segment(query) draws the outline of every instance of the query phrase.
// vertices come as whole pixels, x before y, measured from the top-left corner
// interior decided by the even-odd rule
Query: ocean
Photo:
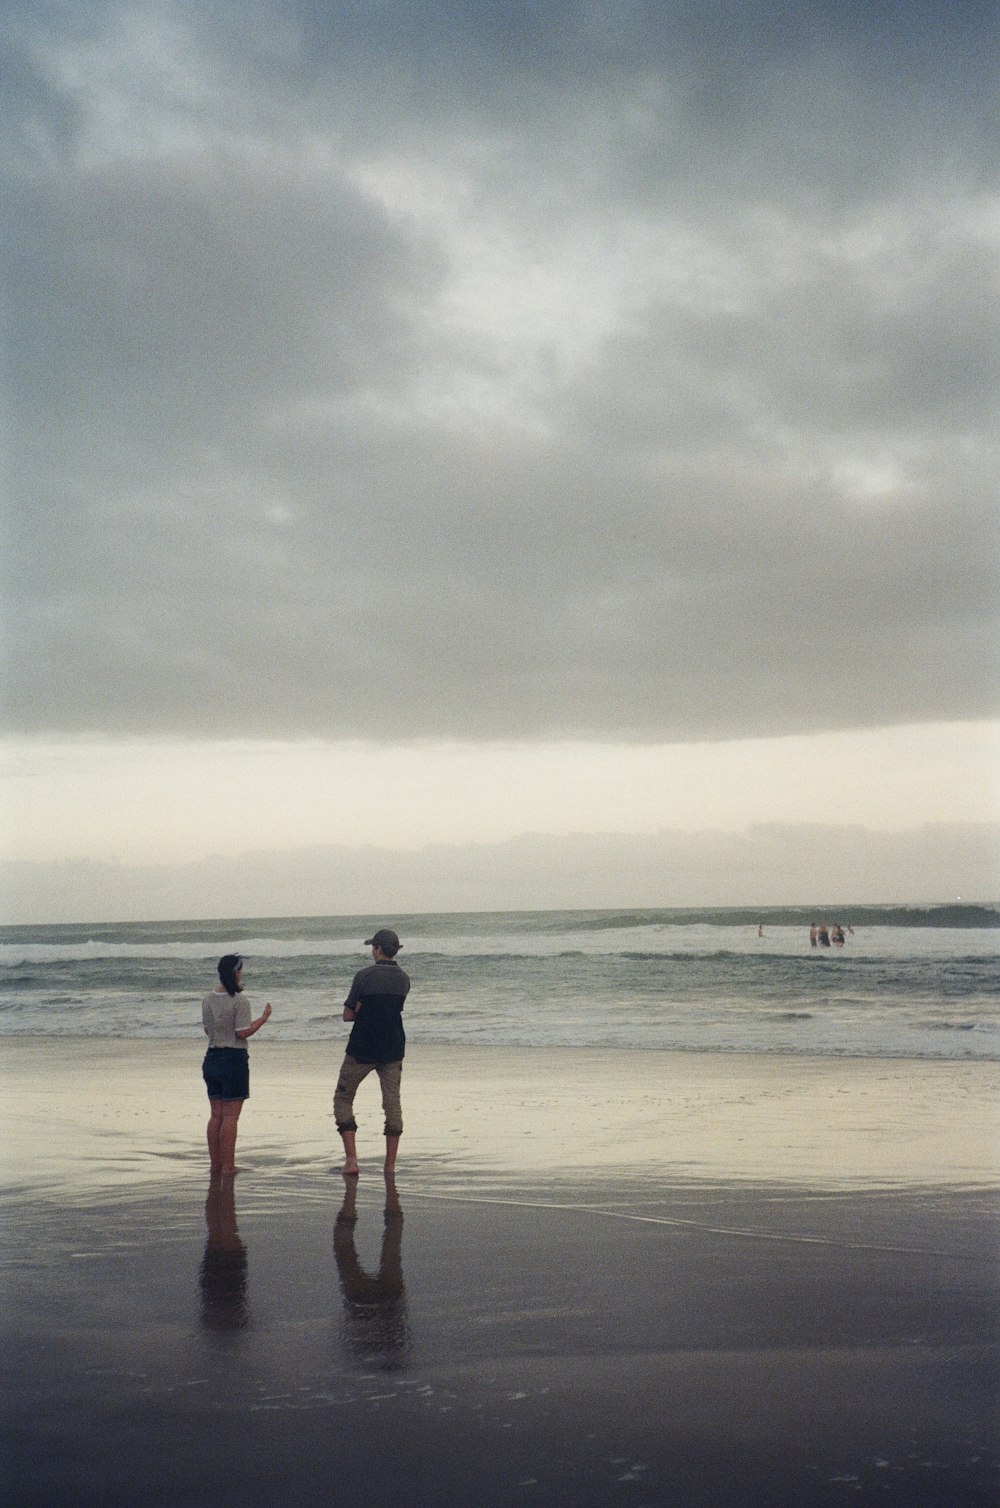
[[[1000,909],[958,905],[924,908],[852,906],[821,909],[659,910],[430,914],[387,917],[323,917],[0,928],[0,1034],[187,1039],[201,1047],[200,999],[216,983],[215,962],[226,951],[244,954],[246,991],[255,1009],[271,1000],[270,1040],[343,1043],[340,1007],[354,971],[369,961],[362,939],[383,922],[392,923],[404,941],[400,961],[414,981],[405,1017],[409,1042],[558,1046],[992,1061],[1000,1052]],[[811,948],[807,929],[813,920],[845,927],[843,947]]]

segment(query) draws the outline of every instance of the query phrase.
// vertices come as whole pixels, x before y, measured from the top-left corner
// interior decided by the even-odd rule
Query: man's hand
[[[356,1010],[346,1005],[343,1010],[343,1019],[348,1022],[353,1022],[356,1018]]]

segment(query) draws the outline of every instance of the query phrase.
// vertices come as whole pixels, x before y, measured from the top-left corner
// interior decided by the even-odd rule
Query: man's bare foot
[[[341,1170],[343,1177],[359,1177],[359,1167],[357,1159],[347,1158]]]
[[[232,1167],[219,1170],[222,1176],[234,1176],[245,1170],[242,1166],[234,1166]]]

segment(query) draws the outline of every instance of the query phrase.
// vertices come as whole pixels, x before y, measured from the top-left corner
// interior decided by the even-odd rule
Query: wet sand
[[[949,1504],[997,1504],[1000,1246],[996,1193],[1000,1072],[995,1065],[413,1047],[404,1078],[405,1132],[395,1190],[381,1179],[377,1094],[366,1085],[358,1101],[362,1174],[356,1193],[337,1175],[329,1096],[341,1046],[269,1044],[253,1054],[252,1098],[241,1123],[239,1179],[214,1185],[207,1176],[198,1049],[185,1043],[9,1040],[0,1043],[4,1192],[3,1502],[18,1505],[321,1505],[355,1493],[367,1505]]]

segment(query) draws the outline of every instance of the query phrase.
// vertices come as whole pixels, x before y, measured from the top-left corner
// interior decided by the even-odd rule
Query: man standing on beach
[[[334,1118],[345,1149],[344,1177],[356,1177],[359,1172],[356,1150],[357,1125],[352,1109],[358,1087],[373,1069],[379,1076],[385,1120],[386,1154],[384,1168],[387,1177],[393,1177],[402,1125],[400,1089],[405,1040],[401,1014],[411,981],[395,960],[401,944],[394,930],[381,927],[365,945],[371,947],[373,963],[356,973],[343,1009],[343,1019],[353,1023],[334,1097]]]

